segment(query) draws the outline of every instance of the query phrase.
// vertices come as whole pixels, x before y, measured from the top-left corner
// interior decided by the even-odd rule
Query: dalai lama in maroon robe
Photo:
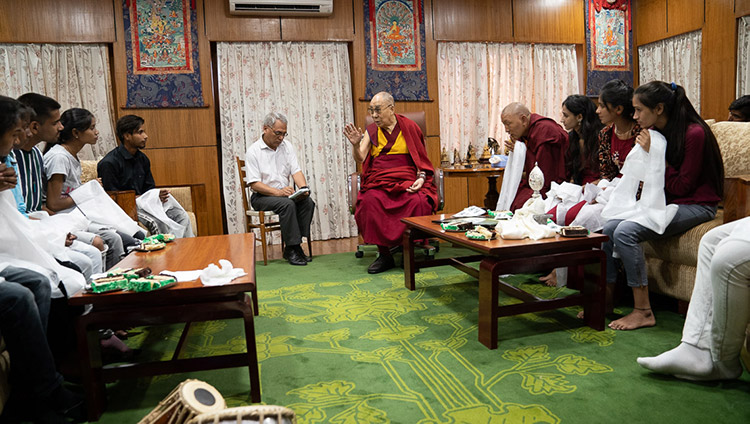
[[[544,197],[550,188],[552,182],[561,183],[566,180],[565,153],[568,148],[568,135],[560,125],[552,119],[530,112],[527,107],[520,103],[511,103],[504,108],[501,117],[507,133],[511,136],[512,141],[521,140],[526,144],[527,149],[524,166],[524,176],[521,180],[517,192],[510,209],[512,211],[520,209],[533,193],[528,182],[528,175],[537,163],[544,176],[544,185],[540,192]],[[512,149],[512,144],[505,144]]]
[[[389,93],[381,92],[374,96],[368,109],[374,121],[363,133],[351,123],[343,131],[353,146],[353,154],[356,161],[362,164],[361,183],[356,206],[355,219],[365,243],[378,245],[379,257],[368,267],[368,272],[374,274],[393,268],[395,264],[389,248],[400,244],[406,226],[399,220],[404,217],[431,215],[437,203],[437,191],[433,181],[434,169],[426,153],[423,134],[417,124],[401,115],[395,114],[393,97]]]

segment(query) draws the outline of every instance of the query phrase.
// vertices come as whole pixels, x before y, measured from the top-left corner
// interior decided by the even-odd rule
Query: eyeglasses
[[[280,137],[285,137],[289,134],[286,132],[280,131],[276,131],[272,130],[272,132],[275,136]]]
[[[385,106],[385,108],[377,107],[374,108],[369,106],[367,110],[369,114],[381,114],[381,112],[389,107],[393,107],[394,105],[390,104],[392,105]]]

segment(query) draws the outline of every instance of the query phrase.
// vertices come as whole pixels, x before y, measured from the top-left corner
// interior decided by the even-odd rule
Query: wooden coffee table
[[[480,342],[491,349],[496,349],[498,342],[498,317],[555,309],[583,304],[586,325],[600,331],[604,329],[606,283],[605,279],[606,259],[600,245],[609,239],[606,235],[593,233],[586,237],[572,238],[557,237],[535,241],[529,239],[480,241],[469,240],[462,232],[447,232],[431,221],[449,218],[448,214],[401,219],[408,226],[403,237],[405,286],[411,290],[415,290],[415,273],[423,268],[450,265],[477,278],[479,282],[479,303],[478,336]],[[547,271],[557,267],[570,267],[567,287],[578,289],[580,293],[557,299],[542,299],[499,280],[501,274]],[[476,255],[454,258],[431,259],[416,261],[414,253],[414,241],[427,238],[437,238],[474,251]],[[499,290],[524,302],[512,305],[498,306]],[[583,265],[599,262],[600,270],[599,275],[584,275]],[[467,263],[480,261],[479,269],[471,267]]]
[[[89,420],[96,421],[103,411],[106,401],[105,382],[126,378],[235,367],[248,367],[250,378],[250,393],[252,402],[260,402],[261,398],[253,318],[257,311],[257,292],[255,276],[255,240],[252,233],[177,239],[160,251],[131,253],[115,266],[125,268],[150,267],[155,275],[164,270],[177,271],[203,269],[211,263],[219,264],[219,259],[227,259],[236,267],[242,267],[247,274],[223,286],[204,286],[200,280],[180,283],[157,291],[142,293],[124,291],[101,294],[79,293],[69,298],[68,303],[75,306],[91,304],[94,309],[78,318],[76,328],[82,377],[87,397]],[[170,361],[102,366],[98,330],[105,328],[126,328],[132,326],[167,324],[186,323],[175,351]],[[190,322],[242,318],[244,323],[247,352],[217,356],[180,359],[179,355],[188,333]],[[246,292],[252,292],[252,303]]]

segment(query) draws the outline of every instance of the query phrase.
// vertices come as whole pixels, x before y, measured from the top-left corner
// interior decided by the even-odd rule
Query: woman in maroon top
[[[663,233],[657,233],[632,221],[610,220],[605,223],[603,231],[610,239],[603,247],[607,255],[607,281],[610,286],[615,283],[617,275],[613,253],[617,254],[623,264],[628,284],[633,289],[634,309],[630,314],[609,324],[611,329],[626,330],[655,325],[655,319],[650,306],[645,259],[640,242],[674,236],[714,217],[723,192],[724,168],[718,144],[710,128],[694,109],[681,86],[658,81],[654,81],[638,87],[633,97],[634,117],[643,128],[650,128],[663,134],[667,141],[666,152],[665,188],[666,202],[679,206],[676,214]],[[647,153],[650,148],[650,135],[648,130],[642,130],[635,140]]]
[[[567,181],[580,185],[598,181],[600,173],[598,158],[599,132],[603,126],[596,113],[596,109],[593,103],[588,97],[581,95],[571,95],[566,98],[562,105],[562,125],[568,133],[569,144],[566,156]]]
[[[630,151],[635,143],[635,139],[641,128],[633,118],[634,109],[632,103],[633,89],[621,80],[611,80],[604,85],[600,93],[596,112],[604,127],[599,134],[599,156],[600,178],[611,181],[620,174],[620,169]]]

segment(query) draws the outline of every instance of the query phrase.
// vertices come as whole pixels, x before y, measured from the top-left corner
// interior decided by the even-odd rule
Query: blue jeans
[[[35,398],[43,398],[47,396],[63,382],[62,376],[57,373],[53,357],[48,345],[46,334],[47,320],[49,313],[51,288],[49,280],[41,274],[28,270],[7,266],[0,274],[5,280],[0,283],[0,331],[6,343],[11,359],[10,379],[15,389],[27,396]]]
[[[617,253],[624,266],[628,287],[643,287],[648,285],[644,251],[641,242],[670,237],[684,232],[691,228],[714,218],[716,214],[716,207],[703,205],[691,204],[689,205],[678,205],[677,212],[663,234],[659,234],[637,223],[624,220],[609,220],[604,224],[603,233],[609,237],[609,241],[603,244],[603,249],[607,256],[607,283],[614,284],[617,278],[617,270],[613,253]]]

